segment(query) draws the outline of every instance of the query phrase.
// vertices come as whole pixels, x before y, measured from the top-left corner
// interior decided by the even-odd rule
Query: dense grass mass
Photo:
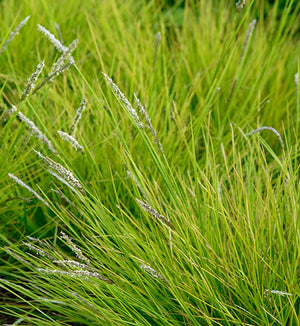
[[[76,0],[63,2],[26,0],[22,1],[2,0],[0,4],[0,84],[1,90],[0,105],[0,242],[0,321],[6,325],[299,325],[300,298],[299,275],[300,236],[299,227],[300,184],[299,179],[300,141],[299,56],[300,4],[296,1],[276,1],[272,4],[262,1],[238,1],[188,1],[171,5],[164,1]],[[12,39],[11,34],[29,14],[28,19]],[[50,42],[48,32],[58,40]]]

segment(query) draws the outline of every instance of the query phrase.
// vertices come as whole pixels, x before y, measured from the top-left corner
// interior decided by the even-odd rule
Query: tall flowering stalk
[[[77,39],[73,41],[69,47],[62,47],[64,48],[63,53],[59,59],[55,62],[51,71],[45,79],[38,85],[33,89],[32,94],[36,93],[37,91],[47,84],[53,82],[54,78],[68,69],[71,65],[75,63],[71,56],[70,55],[74,50],[78,44],[79,41]],[[56,41],[60,43],[58,40]],[[67,61],[66,63],[64,62]]]
[[[89,265],[90,265],[90,261],[85,257],[80,249],[75,245],[70,237],[62,231],[60,231],[60,238],[66,241],[68,245],[75,254],[81,261],[85,262]]]
[[[70,58],[71,54],[75,49],[77,46],[79,42],[78,38],[77,40],[76,38],[70,45],[69,47],[65,49],[65,50],[55,63],[53,66],[52,70],[51,70],[50,74],[60,69],[63,65],[66,60]]]
[[[143,270],[148,273],[154,278],[161,279],[161,280],[165,280],[163,276],[158,272],[156,270],[145,264],[141,264],[140,267]]]
[[[245,6],[246,5],[246,1],[244,0],[240,0],[236,2],[236,9],[237,11],[241,11]]]

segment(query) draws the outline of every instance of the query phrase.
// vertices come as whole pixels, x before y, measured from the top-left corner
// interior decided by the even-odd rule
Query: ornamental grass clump
[[[0,281],[0,321],[5,324],[70,326],[115,325],[171,326],[196,325],[221,326],[299,325],[299,220],[300,184],[297,176],[299,169],[299,52],[300,44],[298,38],[300,5],[292,0],[284,4],[252,1],[186,1],[184,5],[168,6],[153,0],[147,2],[114,0],[104,1],[66,2],[63,7],[57,3],[34,2],[34,6],[25,6],[26,2],[2,0],[0,4],[4,19],[0,23],[3,45],[20,20],[12,21],[12,14],[30,10],[31,20],[0,57],[0,150],[0,236],[2,243]],[[48,140],[42,141],[17,114],[21,111]],[[36,30],[37,16],[41,25]],[[43,42],[44,35],[51,43]],[[49,150],[49,142],[56,152]]]

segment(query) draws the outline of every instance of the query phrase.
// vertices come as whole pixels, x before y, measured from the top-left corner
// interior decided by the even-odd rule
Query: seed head
[[[43,69],[45,64],[44,65],[44,60],[38,64],[35,71],[28,80],[27,83],[27,84],[22,94],[21,101],[23,101],[30,93],[33,89],[37,80]]]
[[[57,152],[54,148],[50,141],[37,127],[34,123],[34,122],[30,120],[19,111],[17,115],[18,118],[25,123],[28,128],[32,131],[32,133],[44,143],[45,143],[52,152],[57,155],[58,154]],[[10,110],[11,113],[15,113],[17,110],[17,109],[14,105]]]
[[[27,16],[24,20],[22,20],[15,30],[11,33],[9,37],[3,46],[0,50],[0,56],[3,53],[9,44],[18,33],[22,27],[26,24],[30,17],[31,16]]]
[[[70,143],[75,149],[76,151],[77,149],[84,155],[85,155],[83,147],[82,147],[74,137],[62,131],[58,131],[58,132],[62,139]]]
[[[38,199],[44,203],[47,207],[50,207],[48,203],[38,194],[30,187],[27,185],[21,180],[14,175],[9,173],[8,176],[18,184],[26,189],[30,192]]]
[[[116,96],[124,105],[127,110],[134,120],[139,128],[143,128],[143,125],[139,118],[137,113],[129,101],[121,91],[117,85],[113,82],[111,78],[109,78],[106,74],[102,72],[109,85]]]

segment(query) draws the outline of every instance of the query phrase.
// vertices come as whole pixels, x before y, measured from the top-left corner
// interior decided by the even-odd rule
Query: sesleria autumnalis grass
[[[29,0],[17,3],[4,0],[0,4],[3,15],[0,25],[2,48],[25,15],[32,15],[1,53],[0,143],[1,153],[0,186],[1,294],[0,321],[10,325],[292,325],[299,324],[299,179],[299,55],[299,4],[295,1],[288,2],[279,17],[279,2],[232,1],[224,2],[191,1],[182,6],[165,6],[154,1],[104,1],[95,6],[94,2],[73,0],[63,5]],[[20,119],[20,112],[30,123]]]

